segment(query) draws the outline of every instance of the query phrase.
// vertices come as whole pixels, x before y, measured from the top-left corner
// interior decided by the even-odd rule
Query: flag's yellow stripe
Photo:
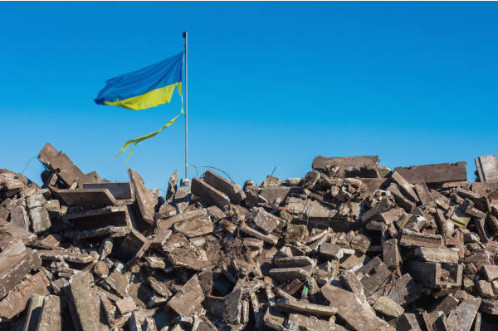
[[[183,108],[182,106],[181,112],[175,117],[166,124],[163,127],[156,131],[151,133],[125,142],[120,151],[116,157],[119,157],[129,146],[129,145],[133,144],[132,148],[131,149],[127,160],[126,162],[127,164],[129,160],[136,145],[144,140],[155,136],[165,129],[167,127],[168,127],[174,123],[183,112]]]
[[[168,103],[170,102],[176,85],[181,96],[182,94],[182,84],[183,83],[179,82],[156,89],[138,96],[122,100],[116,100],[112,102],[106,101],[105,102],[106,105],[118,106],[129,109],[134,110],[140,110],[149,108],[157,106],[161,104]]]

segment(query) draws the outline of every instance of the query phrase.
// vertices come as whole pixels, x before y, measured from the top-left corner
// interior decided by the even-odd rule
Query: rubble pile
[[[417,330],[440,331],[496,330],[498,309],[498,162],[495,155],[476,158],[477,182],[468,183],[465,162],[390,168],[380,166],[378,157],[316,157],[311,170],[302,178],[279,179],[269,175],[259,187],[249,180],[241,187],[213,171],[207,171],[200,177],[179,186],[177,171],[171,176],[165,197],[157,190],[148,190],[139,174],[129,169],[130,182],[110,182],[100,178],[96,172],[85,174],[62,152],[47,143],[38,156],[47,169],[41,175],[44,185],[40,187],[20,174],[0,169],[0,330],[65,330],[203,330]]]

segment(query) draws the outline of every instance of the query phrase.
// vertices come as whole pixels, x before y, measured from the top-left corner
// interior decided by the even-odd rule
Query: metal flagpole
[[[185,85],[184,89],[185,97],[185,177],[188,182],[188,31],[183,32],[183,36],[185,40],[184,47],[185,45]]]

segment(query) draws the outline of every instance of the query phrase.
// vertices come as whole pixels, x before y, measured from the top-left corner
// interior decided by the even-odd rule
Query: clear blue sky
[[[117,160],[114,156],[126,140],[154,131],[178,113],[180,106],[178,95],[171,104],[137,112],[119,108],[96,106],[93,100],[107,79],[148,65],[180,52],[183,46],[182,31],[188,29],[190,33],[189,92],[190,108],[190,161],[199,166],[210,165],[224,169],[240,184],[250,178],[259,183],[276,167],[275,175],[281,178],[305,176],[315,156],[379,155],[382,165],[390,167],[432,163],[467,161],[470,181],[474,179],[474,156],[497,153],[498,139],[498,3],[445,2],[419,3],[191,3],[10,3],[0,2],[0,114],[1,122],[0,167],[20,171],[47,141],[67,153],[84,172],[97,170],[101,176],[110,180],[127,181],[127,168],[132,167],[143,176],[148,187],[166,188],[169,175],[177,168],[183,175],[184,127],[183,118],[159,136],[139,145],[127,166],[124,155]],[[42,165],[36,159],[27,166],[26,175],[38,181]]]

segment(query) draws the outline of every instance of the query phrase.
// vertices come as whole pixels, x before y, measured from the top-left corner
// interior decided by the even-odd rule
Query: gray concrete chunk
[[[200,197],[209,205],[215,205],[223,210],[227,210],[230,200],[228,196],[224,193],[218,190],[204,181],[198,178],[193,178],[191,184],[191,192],[196,195]]]
[[[209,170],[204,173],[204,181],[216,189],[222,192],[227,195],[232,203],[236,204],[240,204],[244,200],[246,196],[244,192],[239,185],[231,182],[213,171]]]

